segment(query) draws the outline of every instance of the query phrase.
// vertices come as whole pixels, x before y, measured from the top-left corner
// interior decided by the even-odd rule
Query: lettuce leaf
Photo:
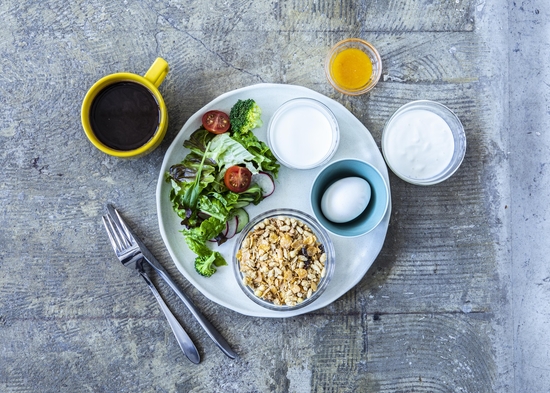
[[[202,195],[199,199],[199,207],[200,211],[225,223],[229,217],[229,213],[234,204],[235,204],[236,200],[232,203],[231,203],[223,196],[219,194],[210,194],[208,195]],[[216,233],[214,236],[218,234]]]
[[[267,144],[257,139],[257,137],[251,132],[243,134],[236,134],[231,137],[237,141],[248,151],[254,156],[254,161],[258,167],[259,171],[264,171],[271,172],[275,178],[278,176],[279,165],[276,159]]]
[[[208,144],[214,137],[216,135],[209,132],[203,128],[199,128],[190,135],[189,139],[184,141],[183,146],[202,157],[203,154],[206,150]]]
[[[222,179],[227,168],[236,165],[244,165],[254,174],[259,172],[257,168],[253,163],[256,159],[255,155],[251,154],[244,146],[235,140],[227,133],[223,133],[215,136],[211,141],[210,148],[206,156],[211,160],[217,163],[218,171],[218,180]]]
[[[211,265],[220,266],[227,265],[227,263],[220,253],[212,250],[206,246],[209,239],[213,238],[225,228],[225,221],[221,221],[214,217],[211,217],[201,222],[200,226],[191,229],[183,230],[182,232],[189,249],[197,255],[195,262],[195,268],[198,273],[204,276],[210,276],[217,270]]]

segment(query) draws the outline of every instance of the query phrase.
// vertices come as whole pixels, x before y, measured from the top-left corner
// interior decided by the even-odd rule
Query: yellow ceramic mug
[[[81,120],[86,135],[93,145],[105,153],[113,156],[126,158],[143,156],[156,148],[165,136],[168,123],[168,116],[166,106],[158,88],[165,78],[169,70],[168,62],[158,57],[143,77],[132,73],[117,73],[105,76],[96,82],[87,93],[82,104],[81,113]]]

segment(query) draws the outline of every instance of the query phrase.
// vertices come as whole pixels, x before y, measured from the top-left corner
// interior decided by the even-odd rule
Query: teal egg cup
[[[378,170],[367,162],[357,159],[344,159],[335,161],[323,168],[316,177],[313,183],[310,195],[311,206],[315,217],[324,228],[333,234],[344,237],[357,237],[368,233],[378,226],[386,214],[390,201],[389,190],[386,181]],[[341,223],[335,223],[327,219],[323,214],[321,208],[321,200],[325,192],[331,185],[337,181],[348,177],[358,177],[362,178],[368,182],[371,188],[371,198],[365,210],[357,217],[349,222]]]

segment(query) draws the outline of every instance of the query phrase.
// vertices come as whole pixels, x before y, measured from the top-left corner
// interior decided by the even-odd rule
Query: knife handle
[[[200,362],[200,356],[197,349],[191,339],[183,328],[179,323],[165,303],[154,285],[151,281],[146,273],[142,271],[140,274],[151,290],[162,310],[165,315],[177,341],[184,354],[192,363],[199,364]]]
[[[230,346],[224,338],[203,314],[198,309],[187,295],[181,291],[175,282],[171,278],[162,266],[163,265],[153,263],[147,259],[145,259],[174,291],[183,302],[208,335],[214,342],[229,358],[234,359],[237,357],[237,353],[232,350]]]

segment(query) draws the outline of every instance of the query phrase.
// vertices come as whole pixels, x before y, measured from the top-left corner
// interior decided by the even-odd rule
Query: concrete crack
[[[238,71],[259,79],[262,83],[264,82],[263,78],[259,75],[258,74],[254,74],[242,68],[236,66],[229,62],[225,59],[217,52],[211,49],[201,40],[194,36],[188,32],[185,31],[184,33],[204,47],[207,51],[219,58],[223,63],[229,67]]]
[[[198,43],[207,51],[215,56],[222,61],[222,63],[229,67],[233,69],[251,76],[258,79],[259,81],[263,83],[265,82],[259,74],[255,74],[243,68],[238,67],[228,61],[220,54],[209,47],[201,40],[190,33],[177,27],[174,23],[165,17],[159,14],[157,15],[165,20],[172,28],[185,34]]]

